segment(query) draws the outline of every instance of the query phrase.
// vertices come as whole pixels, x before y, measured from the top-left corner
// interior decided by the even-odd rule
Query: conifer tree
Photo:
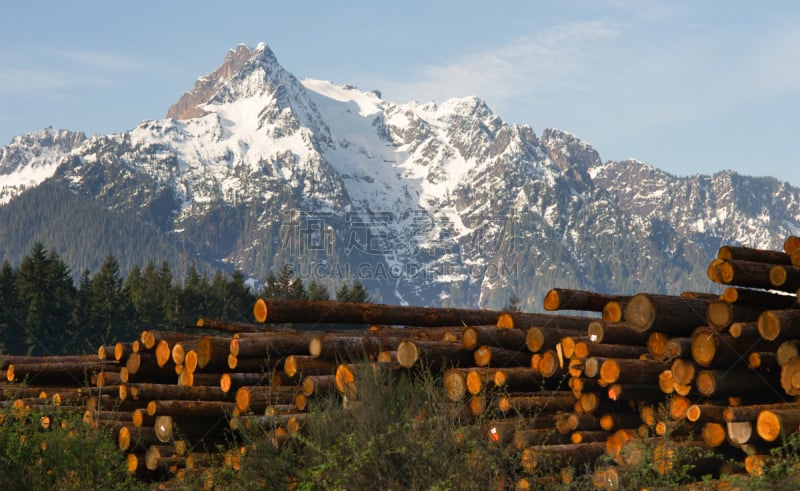
[[[76,291],[69,269],[55,252],[47,252],[42,243],[37,242],[31,253],[22,260],[18,272],[18,290],[24,318],[25,342],[28,354],[37,355],[50,355],[63,353],[64,345],[64,334],[72,331],[72,317]]]
[[[308,300],[323,300],[325,301],[330,300],[330,295],[329,291],[326,286],[322,284],[317,282],[316,280],[312,280],[309,284],[307,290],[307,296]]]
[[[118,261],[113,255],[109,255],[104,260],[97,274],[93,277],[91,282],[92,300],[91,305],[92,331],[88,338],[96,347],[99,343],[110,344],[136,335],[131,329],[131,318],[132,310],[129,299],[123,289],[123,281],[119,269]]]
[[[11,266],[7,260],[4,260],[0,272],[0,353],[20,354],[24,352],[24,344],[20,336],[13,334],[18,333],[22,330],[21,312],[17,284],[17,273]]]
[[[369,294],[362,284],[359,280],[355,280],[351,286],[345,283],[336,291],[336,300],[341,302],[370,303]]]

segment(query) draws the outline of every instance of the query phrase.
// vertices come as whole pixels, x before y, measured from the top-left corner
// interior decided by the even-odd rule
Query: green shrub
[[[0,490],[120,490],[135,489],[139,486],[127,472],[124,456],[115,444],[115,440],[105,431],[94,429],[84,423],[79,412],[70,408],[50,407],[25,410],[0,409]]]
[[[440,380],[426,371],[399,372],[377,365],[356,368],[355,393],[343,403],[339,394],[316,401],[301,433],[289,436],[282,445],[274,446],[269,428],[265,434],[252,434],[241,474],[242,486],[260,489],[282,489],[293,488],[304,490],[382,489],[387,490],[426,489],[487,489],[495,476],[501,473],[501,459],[487,448],[485,436],[453,414],[453,407],[445,400]]]

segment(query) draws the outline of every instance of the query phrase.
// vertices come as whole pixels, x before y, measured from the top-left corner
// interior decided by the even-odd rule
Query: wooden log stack
[[[597,487],[611,486],[626,467],[640,465],[642,456],[630,450],[654,436],[667,436],[671,446],[654,449],[656,468],[666,471],[696,449],[714,449],[727,459],[736,456],[747,470],[800,426],[800,311],[797,307],[800,283],[800,239],[789,238],[783,252],[724,245],[708,268],[708,277],[725,288],[722,294],[689,292],[679,295],[641,293],[627,296],[561,288],[551,290],[544,299],[546,314],[347,303],[259,299],[254,306],[255,324],[203,319],[196,326],[217,331],[213,336],[188,328],[169,331],[144,331],[138,340],[100,347],[96,356],[0,357],[0,402],[22,416],[33,407],[60,405],[80,412],[88,425],[112,429],[119,446],[128,452],[129,471],[145,478],[169,479],[196,462],[214,462],[208,453],[194,455],[192,448],[214,449],[217,443],[236,441],[238,432],[262,428],[278,443],[301,428],[315,397],[337,393],[345,404],[358,396],[359,378],[371,370],[404,371],[430,369],[442,374],[443,390],[450,402],[485,427],[486,445],[503,445],[519,453],[520,469],[546,469],[557,482],[575,478],[576,473],[592,472]],[[718,476],[725,472],[722,458],[703,460],[702,471]],[[287,322],[313,326],[313,330],[286,328]],[[336,330],[339,324],[366,326],[362,329]],[[602,456],[615,465],[593,468]],[[555,313],[560,310],[587,312],[586,316]],[[239,458],[233,453],[226,460],[235,468]]]

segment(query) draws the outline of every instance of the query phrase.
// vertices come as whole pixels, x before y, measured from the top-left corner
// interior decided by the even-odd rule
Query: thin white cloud
[[[67,61],[95,69],[101,70],[124,71],[132,71],[137,70],[143,67],[142,63],[131,58],[114,54],[94,51],[76,50],[54,50],[50,53]]]
[[[0,67],[0,94],[50,96],[56,97],[65,92],[74,89],[79,89],[105,87],[111,86],[114,82],[109,78],[83,73],[78,73],[40,68]]]
[[[555,84],[569,83],[569,77],[584,68],[591,56],[591,51],[603,43],[619,35],[618,27],[606,21],[597,21],[564,24],[540,33],[518,38],[510,44],[467,55],[460,59],[444,65],[423,67],[417,81],[397,84],[385,83],[386,91],[399,101],[414,99],[424,101],[433,99],[437,100],[470,95],[477,95],[488,100],[499,101],[513,98],[535,91],[545,89]]]

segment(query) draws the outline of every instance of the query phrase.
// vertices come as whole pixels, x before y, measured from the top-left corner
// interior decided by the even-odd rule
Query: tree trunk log
[[[555,348],[556,345],[560,343],[563,338],[571,336],[577,337],[585,334],[585,331],[577,330],[554,329],[548,328],[532,327],[526,331],[525,344],[530,352],[535,353]]]
[[[724,291],[722,296],[725,301],[734,304],[743,304],[750,305],[767,309],[789,309],[797,304],[797,295],[781,294],[767,291],[733,287],[727,287]]]
[[[221,375],[219,385],[222,392],[226,394],[227,398],[239,388],[243,386],[266,385],[270,385],[273,377],[272,373],[256,372],[251,373],[245,372],[240,372],[236,373],[225,373]]]
[[[743,322],[756,321],[764,310],[762,307],[745,304],[734,303],[730,303],[724,300],[719,300],[710,302],[707,309],[707,321],[709,325],[719,331],[722,331],[729,327],[733,322]]]
[[[610,301],[619,301],[622,296],[572,289],[558,288],[554,288],[547,293],[544,299],[544,309],[548,311],[567,310],[602,312],[606,304]]]
[[[474,354],[472,350],[465,349],[461,343],[416,340],[418,341],[402,340],[397,348],[397,359],[399,364],[405,368],[410,368],[420,363],[426,367],[434,370],[454,366],[468,366],[474,363]]]
[[[605,442],[591,442],[589,443],[533,446],[523,449],[521,457],[522,469],[529,473],[556,471],[566,466],[574,466],[593,465],[595,461],[605,453]]]
[[[237,402],[231,402],[208,400],[169,400],[159,399],[151,400],[147,406],[147,414],[151,416],[166,415],[174,417],[224,418],[229,417],[233,409],[237,407],[239,400],[237,391]],[[243,413],[246,410],[240,407]]]
[[[754,339],[761,337],[761,336],[758,330],[758,321],[754,322],[734,322],[728,327],[727,331],[733,338]]]
[[[768,250],[738,246],[724,245],[718,250],[717,257],[726,260],[740,260],[770,264],[787,265],[792,265],[790,255],[783,251]]]
[[[531,354],[527,350],[523,351],[515,351],[491,346],[483,345],[473,351],[473,357],[475,366],[480,367],[486,367],[491,366],[496,367],[524,367],[530,365]]]
[[[312,375],[320,375],[331,374],[335,372],[338,363],[334,361],[302,355],[289,355],[284,361],[283,368],[284,372],[290,377]]]
[[[238,322],[233,322],[207,318],[199,318],[196,324],[196,328],[208,329],[232,333],[263,333],[269,331],[274,331],[274,329],[270,329],[262,324],[258,324]]]
[[[288,331],[290,332],[274,332],[241,337],[231,339],[229,348],[230,353],[238,357],[264,357],[279,358],[291,355],[308,355],[309,343],[313,337],[320,334],[312,332]]]
[[[164,400],[219,401],[233,401],[233,394],[223,392],[219,386],[180,386],[173,384],[137,383],[135,384],[126,384],[127,393],[132,400],[139,400],[148,401],[157,399]]]
[[[376,324],[426,327],[468,325],[487,325],[496,323],[501,312],[497,311],[474,309],[455,309],[341,302],[329,301],[306,301],[258,298],[254,307],[254,315],[257,322],[267,323],[348,324],[362,324],[369,325]]]
[[[647,348],[640,346],[636,346],[621,344],[600,344],[583,341],[579,341],[575,345],[573,352],[573,358],[583,359],[594,356],[612,358],[638,358],[643,354],[647,352]]]
[[[601,380],[609,384],[616,383],[651,384],[655,386],[662,371],[670,367],[666,363],[653,360],[625,359],[608,359],[601,364],[599,376]]]
[[[630,324],[623,322],[610,322],[601,320],[597,320],[590,323],[586,330],[590,341],[595,343],[604,344],[619,344],[642,345],[645,343],[649,334],[640,331],[634,328]]]
[[[792,309],[790,310],[772,310],[763,312],[758,319],[758,330],[762,338],[769,341],[778,340],[794,339],[800,337],[800,309]]]
[[[572,409],[575,402],[575,399],[571,392],[565,392],[561,391],[539,395],[505,395],[500,397],[497,403],[499,411],[504,415],[510,413],[531,416],[535,416],[542,412],[557,411],[568,411]]]
[[[706,299],[694,299],[677,296],[646,294],[637,294],[629,301],[625,310],[625,320],[635,328],[641,331],[658,331],[674,335],[689,335],[696,327],[705,325],[707,306],[711,302]]]
[[[795,409],[769,409],[761,412],[756,421],[756,429],[759,436],[764,440],[768,442],[772,442],[782,436],[787,437],[793,433],[797,432],[797,428],[800,421],[800,413]]]
[[[464,329],[461,336],[461,341],[464,347],[468,349],[475,349],[482,345],[486,345],[515,351],[519,351],[526,348],[526,332],[518,329],[513,329],[501,328],[493,325],[487,326],[471,326]]]
[[[775,349],[778,345],[761,340],[734,338],[728,334],[719,332],[709,327],[699,327],[694,332],[691,339],[691,347],[692,359],[699,365],[703,367],[727,367],[739,364],[746,364],[749,352],[753,351]]]
[[[776,383],[764,378],[762,375],[747,369],[729,369],[727,370],[702,370],[696,375],[695,385],[698,391],[701,394],[707,397],[725,397],[742,393],[742,392],[770,390]]]

